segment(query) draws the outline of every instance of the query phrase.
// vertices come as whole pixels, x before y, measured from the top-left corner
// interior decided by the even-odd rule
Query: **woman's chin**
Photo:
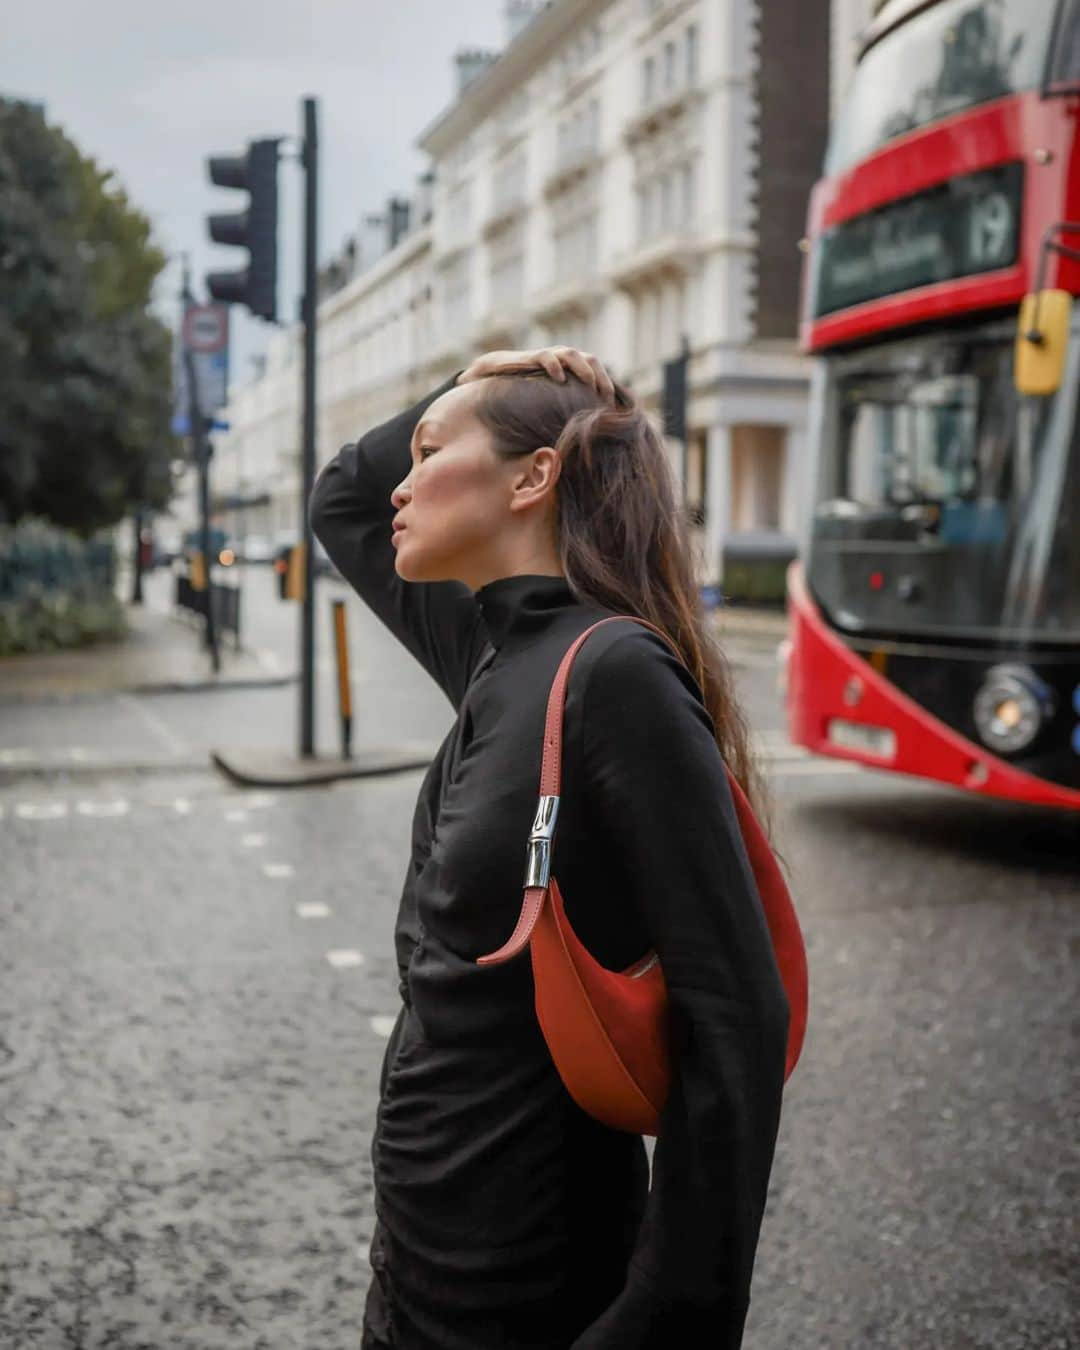
[[[424,570],[422,564],[418,565],[418,560],[408,557],[408,545],[405,546],[405,556],[402,555],[402,544],[398,544],[395,559],[395,569],[398,576],[403,580],[413,582],[428,579],[422,574]]]

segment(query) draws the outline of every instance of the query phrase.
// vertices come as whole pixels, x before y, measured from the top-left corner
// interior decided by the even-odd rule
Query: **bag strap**
[[[538,808],[528,840],[527,862],[523,904],[515,929],[505,944],[495,952],[478,958],[477,963],[484,966],[500,964],[518,955],[528,944],[541,913],[548,892],[551,858],[561,787],[562,749],[565,701],[570,672],[577,652],[589,636],[598,629],[611,622],[630,621],[649,629],[665,640],[683,665],[685,661],[672,639],[658,627],[647,620],[631,615],[615,615],[592,624],[574,641],[562,659],[552,683],[546,713]]]

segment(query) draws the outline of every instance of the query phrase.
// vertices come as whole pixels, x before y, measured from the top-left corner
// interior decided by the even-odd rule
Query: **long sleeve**
[[[653,1183],[623,1292],[575,1342],[572,1350],[667,1350],[676,1345],[735,1350],[741,1345],[753,1264],[778,1129],[789,1011],[753,876],[747,860],[721,755],[696,684],[659,637],[639,629],[615,640],[591,666],[584,694],[583,748],[587,799],[607,850],[660,959],[669,995],[674,1075],[654,1154]]]
[[[345,445],[317,476],[308,507],[313,531],[348,582],[371,609],[440,685],[454,706],[458,706],[484,639],[481,621],[471,590],[458,581],[406,582],[397,575],[390,523],[396,513],[390,501],[392,490],[409,474],[411,436],[427,407],[455,384],[455,376],[408,410],[369,431],[356,442]]]

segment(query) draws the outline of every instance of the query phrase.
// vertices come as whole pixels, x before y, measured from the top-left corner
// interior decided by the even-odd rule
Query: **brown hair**
[[[678,504],[667,454],[650,420],[627,389],[616,384],[614,406],[600,401],[595,391],[570,373],[562,384],[542,373],[494,375],[481,381],[472,411],[493,434],[496,454],[504,459],[527,454],[543,445],[553,446],[562,461],[556,492],[556,529],[560,558],[569,587],[578,600],[644,618],[663,630],[674,642],[701,689],[722,756],[763,816],[765,801],[749,745],[748,726],[735,698],[730,668],[705,619],[695,578],[685,520]]]

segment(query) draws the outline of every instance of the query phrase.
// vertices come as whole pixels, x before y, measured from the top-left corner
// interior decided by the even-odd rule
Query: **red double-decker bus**
[[[984,794],[1077,809],[1080,802],[1080,315],[1070,308],[1080,282],[1080,0],[887,0],[865,36],[847,104],[835,121],[822,178],[811,197],[802,327],[803,348],[817,356],[813,393],[811,507],[801,558],[789,575],[788,711],[791,739],[812,751],[937,780]]]

